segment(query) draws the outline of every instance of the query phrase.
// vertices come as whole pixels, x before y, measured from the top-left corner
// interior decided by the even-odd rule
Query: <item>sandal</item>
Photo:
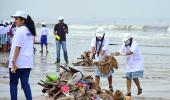
[[[142,92],[142,88],[140,88],[139,90],[138,88],[138,92],[137,95],[140,95]]]
[[[126,93],[126,96],[131,96],[131,93]]]

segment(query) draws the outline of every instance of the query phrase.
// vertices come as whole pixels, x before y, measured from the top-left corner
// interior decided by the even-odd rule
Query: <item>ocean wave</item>
[[[144,26],[142,25],[70,25],[68,26],[72,29],[77,29],[81,30],[79,29],[86,30],[84,29],[89,30],[93,30],[99,28],[97,27],[101,27],[105,29],[106,30],[142,30]]]
[[[158,45],[152,44],[154,45],[150,44],[141,44],[138,46],[145,47],[157,47],[166,48],[170,48],[170,46],[168,45]],[[120,43],[109,43],[110,46],[121,45]]]
[[[69,27],[69,29],[76,30],[95,30],[99,27],[101,27],[105,29],[106,30],[123,30],[134,31],[132,30],[137,31],[135,30],[142,31],[149,31],[154,32],[152,31],[157,32],[163,32],[161,31],[166,32],[170,32],[170,26],[166,25],[162,26],[163,25],[152,25],[154,26],[150,25],[129,25],[113,24],[98,24],[92,25],[94,24],[89,25],[85,24],[72,24],[68,25]],[[52,27],[54,27],[55,24],[47,24],[47,26]],[[37,23],[36,25],[37,27],[41,27],[41,24]]]
[[[170,54],[158,54],[154,53],[156,54],[152,53],[143,53],[143,55],[147,55],[160,56],[170,56]]]

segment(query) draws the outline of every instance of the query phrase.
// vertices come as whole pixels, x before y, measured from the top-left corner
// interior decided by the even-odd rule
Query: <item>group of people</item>
[[[3,20],[5,21],[0,21],[0,52],[8,52],[10,49],[11,41],[14,34],[15,28],[15,24],[13,24],[13,21],[7,21]]]
[[[108,49],[109,41],[105,36],[106,34],[103,28],[98,28],[96,31],[96,37],[92,39],[91,44],[91,58],[93,58],[98,61],[102,61],[106,56],[111,56],[109,55],[116,56],[126,56],[126,75],[127,93],[126,95],[129,96],[131,96],[131,92],[132,80],[133,80],[137,87],[138,91],[137,90],[137,95],[139,95],[142,93],[142,89],[140,83],[139,78],[142,78],[143,76],[143,72],[144,68],[143,59],[140,49],[136,41],[135,42],[131,33],[124,33],[125,35],[122,40],[123,42],[123,44],[118,52],[112,53],[110,54]],[[114,92],[113,91],[112,80],[112,74],[114,71],[113,69],[109,71],[107,75],[104,75],[104,74],[100,72],[98,65],[95,70],[95,79],[96,85],[100,86],[100,77],[107,77],[108,79],[109,87],[110,91]]]
[[[17,11],[14,15],[10,16],[15,19],[15,24],[17,28],[13,37],[12,42],[10,53],[9,67],[10,85],[10,90],[11,100],[17,100],[17,89],[18,81],[20,78],[21,82],[21,85],[24,91],[26,99],[28,100],[32,100],[32,96],[31,89],[29,83],[29,78],[30,72],[33,67],[33,41],[36,35],[35,25],[34,22],[30,16],[25,12],[21,11]],[[143,60],[140,49],[139,48],[137,42],[135,42],[131,34],[130,33],[126,34],[124,38],[122,39],[123,43],[122,47],[120,48],[119,52],[111,53],[110,53],[108,48],[109,42],[109,41],[105,36],[106,34],[104,30],[105,29],[99,28],[96,30],[96,34],[94,38],[92,39],[91,44],[91,58],[97,61],[102,61],[105,57],[110,55],[115,56],[120,56],[118,55],[126,56],[127,60],[126,71],[127,95],[131,97],[131,86],[132,82],[131,81],[133,80],[137,86],[138,90],[138,95],[142,93],[142,87],[141,89],[139,78],[143,78]],[[67,24],[64,23],[64,19],[63,17],[59,17],[58,21],[60,22],[54,26],[54,34],[56,41],[56,65],[60,67],[60,51],[62,46],[66,67],[69,64],[68,57],[66,46],[66,34],[68,34],[68,28]],[[110,71],[107,75],[103,75],[99,70],[97,66],[96,68],[95,73],[95,79],[96,85],[100,86],[100,77],[108,77],[109,88],[113,93],[112,78],[112,74],[115,70],[110,70]],[[48,52],[47,41],[47,37],[48,29],[47,29],[45,24],[42,24],[41,39],[41,51],[39,52],[43,52],[43,46],[45,43],[46,49],[47,54]]]
[[[64,23],[64,18],[60,16],[58,19],[59,22],[54,26],[54,30],[53,34],[54,34],[56,42],[56,62],[55,62],[57,66],[60,66],[60,56],[61,46],[62,48],[65,61],[65,66],[67,66],[69,62],[68,59],[68,57],[66,45],[66,34],[68,34],[68,28],[67,24]],[[42,23],[42,27],[40,32],[41,36],[40,42],[41,46],[41,51],[39,52],[43,53],[43,45],[47,46],[46,47],[46,53],[48,53],[48,48],[47,37],[49,30],[46,26],[45,23]]]

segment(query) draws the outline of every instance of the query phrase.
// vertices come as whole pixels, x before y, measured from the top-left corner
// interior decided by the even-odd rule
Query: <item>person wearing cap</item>
[[[41,45],[41,49],[40,53],[43,53],[43,45],[47,46],[46,47],[46,53],[48,53],[48,48],[47,41],[47,37],[49,30],[46,26],[46,24],[44,23],[42,23],[42,27],[40,31],[41,35],[41,40],[40,38]]]
[[[113,56],[120,56],[118,55],[126,56],[126,77],[127,81],[126,79],[127,87],[127,94],[125,95],[130,96],[131,96],[131,93],[132,79],[136,85],[138,89],[137,95],[140,95],[142,93],[142,89],[140,83],[139,78],[142,78],[143,76],[143,72],[144,68],[143,59],[140,49],[136,41],[134,41],[131,33],[123,33],[125,34],[122,40],[124,42],[122,46],[119,51],[120,52],[117,52],[113,53]]]
[[[11,22],[9,20],[7,23],[6,21],[6,26],[7,34],[6,39],[7,37],[7,50],[5,50],[9,52],[10,50],[12,39],[13,35],[11,30],[13,29],[11,28],[15,28],[11,26],[13,26]]]
[[[0,50],[3,51],[4,51],[3,48],[5,41],[5,34],[6,36],[5,32],[5,28],[2,22],[0,22]]]
[[[9,69],[10,85],[10,90],[11,100],[17,100],[17,89],[19,78],[26,98],[26,100],[32,100],[32,96],[31,89],[29,83],[29,78],[30,72],[33,67],[33,39],[36,34],[34,22],[31,18],[26,12],[22,11],[17,11],[14,15],[10,16],[13,17],[15,20],[15,24],[17,27],[17,28],[13,37],[12,42],[10,53],[9,62],[9,66],[8,64]]]
[[[57,52],[56,56],[57,56],[55,64],[56,62],[57,66],[60,66],[60,52],[61,46],[62,46],[64,58],[65,60],[65,66],[67,66],[69,62],[68,59],[68,57],[66,45],[66,34],[68,34],[68,28],[67,24],[64,23],[64,18],[60,16],[58,19],[59,23],[56,24],[54,28],[54,33],[56,41],[56,54]]]
[[[5,29],[4,32],[5,32],[4,37],[5,35],[4,40],[5,40],[3,46],[3,51],[6,52],[8,51],[8,43],[9,45],[8,38],[9,27],[8,24],[9,26],[8,21],[4,20],[3,22],[4,28]]]
[[[91,44],[91,51],[90,58],[95,60],[98,61],[102,61],[104,57],[109,56],[110,54],[108,49],[109,41],[105,36],[105,33],[103,28],[98,28],[96,31],[96,36],[92,39]],[[100,77],[106,77],[108,78],[109,88],[111,92],[113,92],[112,81],[112,76],[113,70],[109,70],[111,71],[106,75],[101,72],[100,71],[98,67],[99,66],[96,66],[95,71],[95,81],[96,85],[100,86]]]
[[[11,20],[10,23],[10,30],[9,28],[10,34],[11,39],[12,38],[17,28],[13,20]]]
[[[6,21],[3,21],[0,25],[0,43],[2,46],[2,51],[5,52],[7,51],[7,26],[6,28],[7,24],[6,26]]]

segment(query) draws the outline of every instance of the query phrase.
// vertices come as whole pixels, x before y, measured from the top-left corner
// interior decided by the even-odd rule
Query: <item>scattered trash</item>
[[[89,67],[93,65],[92,59],[90,59],[90,51],[86,51],[80,56],[82,57],[76,59],[81,60],[75,63],[71,63],[75,66],[88,66]]]
[[[43,87],[42,91],[43,93],[48,95],[48,97],[53,99],[54,100],[131,100],[129,99],[113,99],[121,95],[115,94],[114,95],[111,91],[103,89],[103,90],[98,86],[96,85],[94,80],[92,76],[90,75],[85,76],[82,72],[71,67],[66,67],[60,66],[64,71],[58,76],[53,74],[53,75],[48,74],[48,77],[47,76],[45,77],[49,78],[55,81],[48,82],[44,82],[46,81],[41,80],[37,83]],[[123,96],[121,97],[124,97],[123,93],[121,92]],[[117,93],[117,92],[118,91],[114,92]]]

